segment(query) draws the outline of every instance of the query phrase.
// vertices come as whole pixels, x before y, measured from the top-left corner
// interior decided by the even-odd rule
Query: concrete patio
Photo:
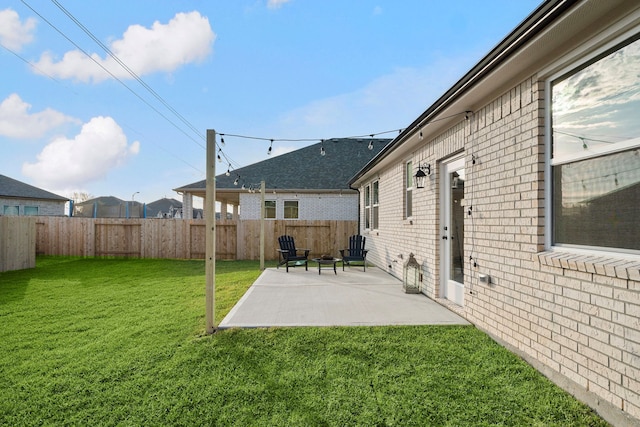
[[[349,267],[343,272],[340,265],[336,275],[331,268],[323,268],[320,275],[315,264],[310,263],[308,272],[302,267],[290,268],[288,274],[285,269],[267,268],[218,326],[219,329],[265,327],[325,326],[429,325],[469,325],[467,321],[442,305],[421,294],[406,294],[403,290],[401,281],[380,269],[372,267],[363,272],[362,268]]]

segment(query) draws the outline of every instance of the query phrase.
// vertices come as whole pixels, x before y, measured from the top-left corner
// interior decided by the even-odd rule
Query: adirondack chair
[[[365,243],[366,237],[359,235],[352,235],[349,239],[349,248],[340,250],[340,252],[343,262],[343,272],[345,264],[351,265],[352,262],[362,263],[364,270],[362,271],[366,271],[366,257],[368,250],[365,249]]]
[[[287,273],[290,265],[294,266],[303,265],[305,266],[305,270],[308,271],[308,258],[310,249],[297,249],[293,237],[287,235],[283,235],[278,238],[280,249],[278,249],[280,260],[277,269],[281,265],[285,265]]]

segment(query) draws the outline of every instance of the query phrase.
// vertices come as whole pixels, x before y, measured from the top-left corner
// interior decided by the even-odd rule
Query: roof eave
[[[564,13],[581,0],[549,0],[544,2],[536,9],[486,55],[469,71],[386,146],[353,177],[349,180],[348,185],[351,187],[362,178],[381,161],[401,145],[415,132],[417,128],[431,121],[465,92],[477,84],[516,51],[542,31],[558,17]]]

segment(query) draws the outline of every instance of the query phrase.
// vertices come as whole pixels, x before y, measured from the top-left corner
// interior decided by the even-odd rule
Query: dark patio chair
[[[362,263],[363,267],[363,271],[366,271],[366,257],[368,250],[365,249],[365,242],[366,238],[361,235],[352,235],[349,239],[349,248],[340,250],[340,252],[343,262],[343,272],[345,264],[352,265],[350,264],[354,262],[358,263]]]
[[[286,265],[286,269],[287,273],[290,265],[294,266],[304,265],[307,272],[308,270],[308,258],[310,249],[297,249],[293,237],[287,235],[283,235],[278,238],[280,249],[278,249],[280,256],[280,260],[277,269],[281,265]]]

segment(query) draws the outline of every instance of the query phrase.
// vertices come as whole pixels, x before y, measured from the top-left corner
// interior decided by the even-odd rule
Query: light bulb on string
[[[220,154],[222,150],[220,149],[222,148],[219,148],[217,156],[218,162],[222,162],[222,159]]]
[[[326,154],[323,144],[324,142],[324,140],[321,140],[321,145],[320,152],[321,156],[325,156]]]
[[[236,186],[238,185],[238,183],[240,176],[238,175],[236,179],[235,179],[233,184]]]
[[[221,146],[225,146],[225,144],[224,137],[221,137]]]
[[[266,154],[271,155],[272,151],[273,139],[270,140],[270,145],[268,151],[268,153]]]
[[[226,176],[230,176],[230,174],[231,170],[230,172],[231,165],[229,164],[228,168],[225,174]]]

